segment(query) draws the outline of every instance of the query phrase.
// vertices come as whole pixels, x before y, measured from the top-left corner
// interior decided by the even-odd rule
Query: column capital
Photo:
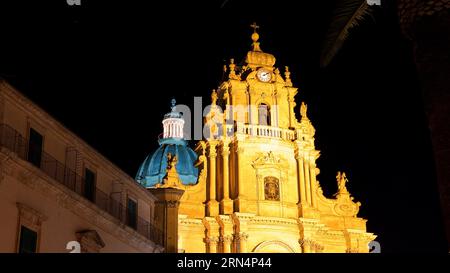
[[[244,153],[244,149],[245,150],[243,146],[238,144],[236,141],[234,145],[234,151],[239,154],[240,154]]]
[[[247,233],[243,232],[239,232],[239,233],[234,235],[235,242],[236,241],[246,241],[248,239],[249,235]]]
[[[314,240],[310,238],[303,238],[299,240],[299,243],[304,252],[307,253],[311,252],[318,253],[323,251],[324,247],[323,245]]]
[[[233,236],[231,235],[225,235],[222,237],[222,241],[226,243],[231,243],[233,239]]]
[[[213,244],[213,245],[218,243],[219,241],[219,237],[211,236],[212,237],[208,237],[204,239],[204,242],[209,244]]]
[[[298,150],[297,148],[295,151],[295,159],[300,160],[302,160],[304,158],[304,154],[303,152]]]
[[[222,155],[225,156],[229,156],[230,154],[230,145],[229,147],[230,142],[229,141],[226,141],[222,142],[221,151],[222,149]]]
[[[215,157],[217,156],[217,152],[216,150],[218,143],[217,141],[207,141],[208,145],[207,148],[208,146],[207,152],[208,150],[208,156],[211,157]]]

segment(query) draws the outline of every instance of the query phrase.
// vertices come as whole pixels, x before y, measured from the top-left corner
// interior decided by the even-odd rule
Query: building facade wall
[[[92,244],[100,244],[98,251],[103,252],[162,252],[162,247],[151,240],[152,228],[152,210],[154,206],[155,197],[131,178],[110,162],[4,81],[0,81],[0,212],[2,216],[0,223],[0,252],[17,252],[21,218],[32,222],[35,229],[39,229],[38,236],[38,252],[70,252],[65,248],[69,241],[82,241],[80,234],[85,234],[83,241]],[[44,137],[43,138],[41,166],[36,167],[27,160],[29,132],[31,127]],[[82,196],[85,185],[85,168],[88,168],[95,173],[95,200],[90,201]],[[127,204],[128,197],[137,203],[137,218],[135,227],[128,225]],[[67,185],[77,185],[72,187]]]

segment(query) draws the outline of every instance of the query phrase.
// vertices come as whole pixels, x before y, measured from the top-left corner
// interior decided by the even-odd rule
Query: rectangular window
[[[37,236],[38,238],[37,232],[34,231],[24,226],[21,226],[20,232],[19,247],[18,252],[21,253],[36,253],[37,249]]]
[[[127,204],[127,225],[135,229],[137,228],[137,202],[129,198],[128,197]]]
[[[96,176],[94,172],[87,168],[85,168],[85,174],[84,192],[83,190],[84,196],[85,198],[93,202],[95,201],[96,185]]]
[[[37,167],[41,167],[42,150],[43,140],[43,136],[36,131],[32,128],[30,128],[29,135],[28,151],[28,155],[27,160],[31,163]]]

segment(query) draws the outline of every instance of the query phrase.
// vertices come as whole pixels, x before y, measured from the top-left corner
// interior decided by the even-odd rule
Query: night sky
[[[235,0],[195,1],[129,1],[81,0],[82,6],[68,6],[65,0],[51,1],[1,1],[0,3],[0,75],[133,178],[140,164],[157,146],[157,136],[162,132],[161,121],[164,114],[169,111],[170,99],[175,96],[178,103],[193,105],[194,96],[203,96],[203,105],[210,104],[209,93],[221,82],[224,62],[234,57],[239,63],[250,48],[251,23],[255,21],[260,25],[261,49],[277,56],[277,67],[289,66],[294,84],[300,91],[296,98],[298,106],[303,101],[307,102],[309,115],[316,129],[316,148],[322,152],[317,164],[321,171],[318,178],[328,198],[337,190],[335,175],[338,170],[346,172],[349,179],[348,188],[358,202],[362,203],[360,216],[368,219],[368,231],[378,234],[382,252],[444,252],[446,248],[442,226],[432,152],[419,83],[416,75],[411,44],[401,36],[394,6],[384,1],[358,28],[351,31],[350,38],[329,67],[319,68],[319,53],[330,19],[334,1],[239,1]]]

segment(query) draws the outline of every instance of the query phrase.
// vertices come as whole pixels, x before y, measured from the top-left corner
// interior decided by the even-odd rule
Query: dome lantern
[[[182,185],[192,185],[197,183],[198,175],[198,170],[194,165],[198,156],[188,145],[183,135],[184,124],[185,122],[181,113],[176,111],[176,103],[175,99],[172,99],[171,104],[171,112],[167,113],[162,121],[163,127],[163,137],[158,140],[160,147],[153,153],[148,156],[141,165],[136,176],[136,181],[145,187],[150,188],[156,187],[158,184],[162,184],[167,172],[168,163],[166,162],[169,155],[177,158],[175,167]]]
[[[172,138],[183,139],[184,121],[180,112],[176,112],[176,100],[172,98],[171,105],[171,112],[165,115],[163,121],[162,120],[163,128],[163,138]]]

